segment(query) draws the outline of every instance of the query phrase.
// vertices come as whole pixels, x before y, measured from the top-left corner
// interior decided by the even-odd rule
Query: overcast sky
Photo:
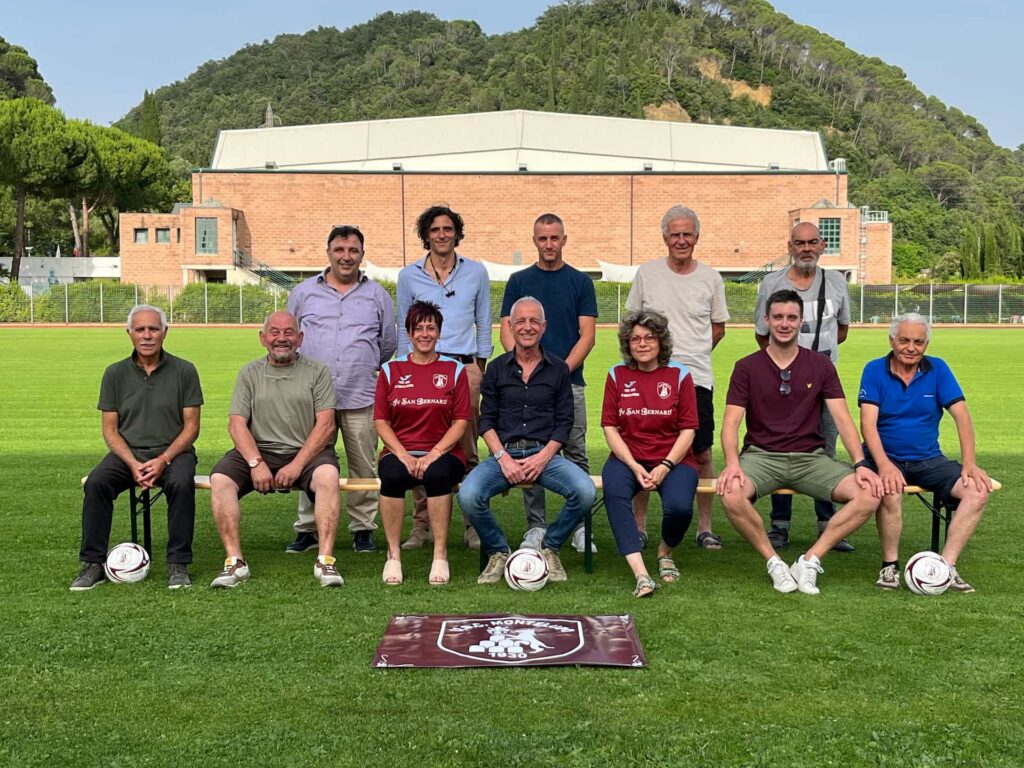
[[[250,0],[246,2],[198,0],[153,3],[134,0],[93,0],[84,3],[49,0],[0,0],[0,36],[29,50],[56,96],[59,107],[69,116],[109,125],[141,101],[143,92],[184,79],[206,60],[225,58],[247,43],[259,43],[282,33],[301,33],[321,25],[343,28],[365,21],[384,11],[427,10],[445,19],[474,19],[489,34],[529,27],[550,3],[534,0],[471,2],[448,0],[338,2],[334,0]],[[1024,101],[1019,92],[1024,3],[1007,0],[858,0],[849,4],[816,0],[776,0],[775,7],[798,22],[820,29],[860,53],[876,56],[903,69],[921,90],[980,119],[996,142],[1013,149],[1024,142]]]

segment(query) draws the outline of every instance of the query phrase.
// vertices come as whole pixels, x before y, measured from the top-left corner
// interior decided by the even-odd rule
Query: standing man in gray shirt
[[[820,268],[818,262],[827,245],[815,224],[802,221],[793,228],[787,245],[792,264],[787,268],[769,274],[760,284],[754,316],[756,341],[762,350],[769,344],[769,331],[766,318],[766,300],[776,291],[787,289],[796,291],[803,301],[803,319],[797,345],[829,356],[835,366],[838,361],[838,347],[847,337],[850,320],[850,300],[846,279],[841,273]],[[774,549],[779,550],[788,544],[792,512],[792,495],[772,494],[771,499],[771,527],[767,536]],[[834,459],[838,434],[828,409],[822,407],[821,426],[827,455]],[[823,531],[836,511],[830,500],[814,500],[819,533]],[[839,552],[854,552],[854,546],[844,538],[832,548]]]
[[[287,309],[297,320],[304,337],[300,352],[325,364],[331,373],[336,392],[336,423],[343,439],[349,477],[376,477],[377,436],[373,423],[373,404],[378,370],[394,353],[398,344],[393,302],[384,288],[360,272],[359,267],[364,256],[364,235],[356,226],[334,226],[327,239],[328,266],[323,272],[305,280],[291,292]],[[373,539],[378,503],[376,492],[351,492],[346,494],[350,530],[353,534],[353,547],[356,552],[376,552]],[[318,548],[316,524],[308,497],[300,493],[295,540],[286,547],[286,552],[297,553]]]

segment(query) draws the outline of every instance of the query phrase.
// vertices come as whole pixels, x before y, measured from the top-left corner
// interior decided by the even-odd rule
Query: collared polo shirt
[[[426,265],[428,255],[403,268],[399,274],[397,285],[398,355],[403,356],[410,352],[410,344],[404,325],[409,306],[416,300],[430,301],[440,308],[443,319],[441,334],[436,349],[443,354],[455,356],[470,356],[486,359],[490,357],[493,347],[491,336],[492,314],[488,274],[482,264],[456,254],[455,267],[443,286],[438,284]]]
[[[574,420],[574,406],[568,367],[564,361],[542,350],[542,358],[527,382],[523,382],[523,373],[513,350],[500,356],[489,363],[482,379],[479,434],[495,429],[503,444],[519,440],[535,440],[545,443],[551,439],[566,445]]]
[[[905,461],[918,461],[942,455],[939,443],[939,424],[944,410],[965,399],[961,388],[945,361],[938,357],[923,356],[914,377],[908,386],[891,369],[892,352],[885,357],[870,361],[864,368],[858,398],[858,406],[867,403],[879,407],[877,427],[883,448],[890,460]]]
[[[154,371],[148,375],[138,363],[136,353],[107,367],[102,377],[98,405],[99,411],[118,413],[118,431],[138,460],[143,461],[156,457],[166,450],[184,428],[183,408],[201,406],[204,401],[198,374],[194,364],[163,351],[160,361]],[[187,451],[195,453],[191,445]]]
[[[329,369],[335,388],[337,410],[347,410],[365,408],[373,404],[378,370],[395,352],[397,342],[394,309],[391,297],[381,285],[361,274],[356,285],[344,294],[327,284],[325,271],[306,279],[292,290],[288,302],[288,311],[296,317],[304,337],[300,352],[325,364]]]

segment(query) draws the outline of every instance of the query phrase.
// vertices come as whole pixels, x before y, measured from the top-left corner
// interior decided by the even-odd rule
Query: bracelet
[[[159,458],[160,458],[165,462],[165,466],[169,466],[171,462],[169,458],[167,458],[166,454],[160,454]]]
[[[675,468],[676,464],[669,459],[665,457],[659,464],[666,467],[667,469],[671,470]]]

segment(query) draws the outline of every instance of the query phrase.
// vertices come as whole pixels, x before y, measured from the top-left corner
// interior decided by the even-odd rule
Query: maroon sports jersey
[[[789,394],[784,395],[779,391],[783,382],[781,370],[763,349],[737,361],[730,382],[726,404],[745,408],[747,432],[744,438],[744,448],[752,445],[770,452],[810,452],[825,446],[820,424],[820,412],[825,399],[841,399],[845,397],[836,369],[827,355],[798,347],[798,354],[790,366]]]
[[[442,356],[432,363],[423,365],[412,362],[406,355],[383,364],[377,380],[374,410],[374,420],[387,420],[406,451],[428,451],[434,447],[447,431],[454,420],[469,420],[471,416],[468,382],[462,363]],[[465,464],[466,457],[460,441],[449,452]],[[390,451],[385,447],[381,453],[382,457]]]
[[[673,361],[652,371],[633,369],[621,363],[610,368],[606,381],[601,421],[602,427],[616,427],[636,461],[644,464],[657,463],[666,458],[683,429],[698,429],[698,420],[695,390],[691,375],[686,367]],[[693,449],[689,449],[681,461],[697,469]]]

